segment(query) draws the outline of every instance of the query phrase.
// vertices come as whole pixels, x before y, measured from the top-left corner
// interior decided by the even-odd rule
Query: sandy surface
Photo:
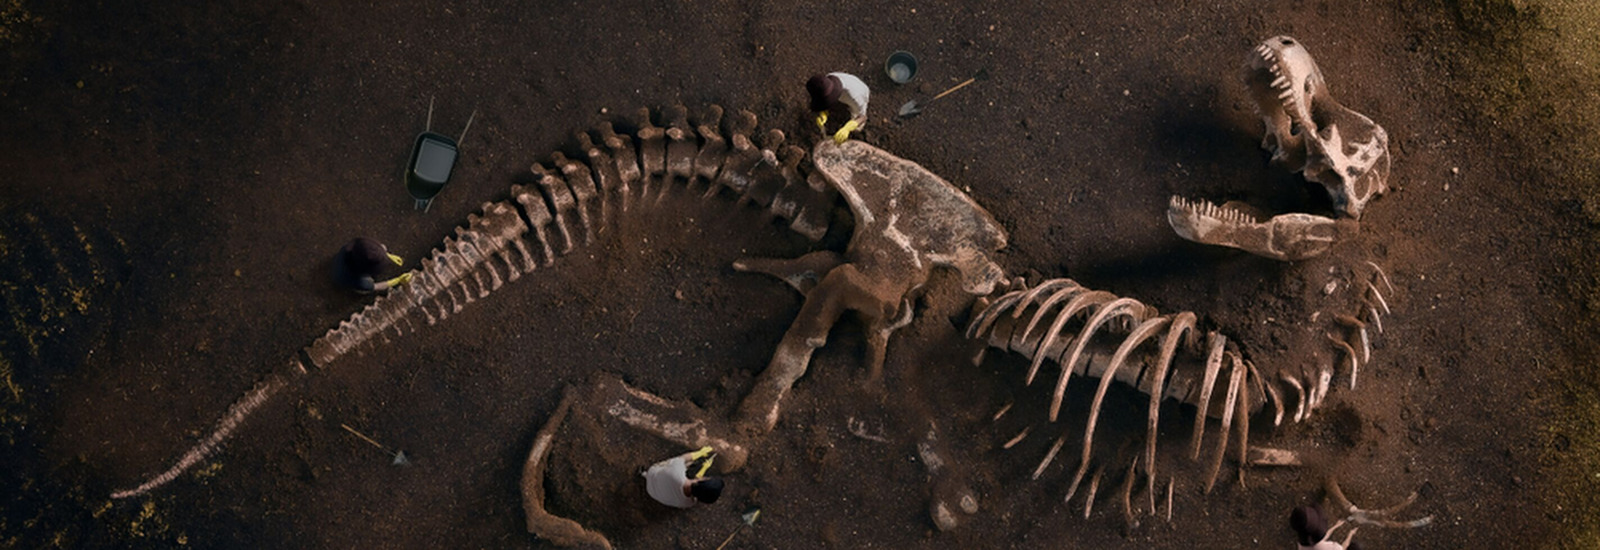
[[[636,470],[676,451],[663,441],[577,426],[557,445],[551,508],[599,527],[624,548],[715,548],[752,505],[764,514],[729,547],[1285,547],[1287,510],[1320,499],[1323,478],[1336,474],[1359,503],[1382,506],[1420,489],[1413,513],[1437,518],[1423,530],[1362,529],[1367,548],[1594,547],[1600,455],[1594,335],[1600,304],[1600,146],[1595,16],[1578,2],[1256,3],[856,3],[837,9],[748,1],[646,9],[631,2],[513,3],[220,3],[204,7],[76,6],[0,1],[0,174],[0,291],[10,320],[0,332],[0,547],[529,547],[517,486],[523,456],[565,386],[607,371],[647,390],[723,413],[738,403],[799,308],[800,296],[778,281],[729,269],[742,255],[787,256],[844,245],[839,233],[815,245],[728,201],[673,201],[627,218],[602,239],[439,323],[315,373],[259,411],[216,459],[150,496],[114,503],[105,496],[167,466],[245,390],[364,303],[332,287],[326,262],[345,239],[371,235],[413,262],[553,151],[576,151],[570,132],[645,106],[717,104],[752,111],[802,144],[818,137],[803,124],[803,80],[828,69],[856,72],[875,88],[865,139],[963,185],[1012,235],[998,262],[1031,280],[1062,275],[1173,311],[1194,310],[1263,366],[1301,365],[1329,353],[1296,331],[1329,273],[1372,260],[1393,278],[1392,315],[1356,390],[1341,386],[1313,420],[1272,429],[1258,416],[1251,441],[1305,452],[1307,468],[1234,471],[1203,495],[1201,466],[1182,460],[1193,410],[1166,406],[1162,449],[1178,487],[1171,521],[1147,516],[1130,530],[1108,496],[1084,519],[1082,500],[1061,504],[1078,454],[1073,442],[1036,482],[1028,477],[1057,433],[1078,437],[1085,404],[1009,451],[998,446],[1039,416],[1046,390],[1021,384],[1025,361],[996,354],[976,368],[951,333],[950,280],[937,280],[918,321],[893,340],[884,389],[863,388],[858,324],[842,324],[797,387],[783,418],[715,507],[666,513],[627,493]],[[1240,70],[1256,41],[1290,33],[1311,47],[1338,98],[1389,129],[1397,190],[1371,204],[1358,235],[1321,260],[1290,265],[1197,246],[1175,237],[1162,218],[1169,195],[1243,200],[1272,211],[1320,207],[1298,180],[1268,166]],[[454,134],[477,111],[453,180],[427,215],[413,211],[398,178],[433,97],[433,129]],[[982,509],[955,532],[936,532],[926,513],[930,485],[914,445],[930,421],[938,423],[955,470],[978,494]],[[1141,395],[1118,388],[1107,401],[1106,456],[1144,424]],[[882,74],[881,60],[901,48],[922,57],[918,80],[897,88]],[[904,121],[892,117],[901,102],[925,98],[982,70],[989,76]],[[351,426],[413,458],[405,468],[339,426]],[[882,431],[886,443],[851,435],[850,420]],[[1018,410],[996,423],[992,413],[1011,401]],[[1081,403],[1094,389],[1083,383],[1068,396]]]

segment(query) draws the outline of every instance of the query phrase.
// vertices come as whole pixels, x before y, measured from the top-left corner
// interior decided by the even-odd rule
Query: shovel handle
[[[942,98],[976,81],[976,77],[972,77],[938,94],[928,101],[930,102]]]

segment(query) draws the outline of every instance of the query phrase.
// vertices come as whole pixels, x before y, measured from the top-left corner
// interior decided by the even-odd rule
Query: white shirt
[[[849,108],[852,118],[859,121],[860,126],[864,127],[866,120],[866,112],[871,90],[861,79],[848,73],[840,72],[829,73],[830,77],[835,77],[840,81],[842,89],[839,100]]]
[[[685,495],[684,488],[689,479],[687,473],[689,464],[688,455],[680,455],[657,463],[649,468],[643,475],[647,480],[647,493],[660,503],[679,508],[691,508],[699,502],[692,497]]]

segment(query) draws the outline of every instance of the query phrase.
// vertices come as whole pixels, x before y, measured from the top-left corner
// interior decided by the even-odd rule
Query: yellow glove
[[[400,256],[390,253],[386,255],[395,265],[399,266],[403,266],[403,260]]]
[[[839,131],[834,134],[834,140],[837,144],[841,144],[848,140],[849,134],[860,126],[860,122],[856,119],[852,119],[845,124]]]
[[[714,452],[713,448],[709,446],[705,446],[690,454],[690,461],[697,460]]]
[[[824,111],[819,113],[816,119],[817,126],[819,127],[819,131],[826,132],[825,128],[826,122],[828,118],[828,111]]]
[[[713,454],[705,460],[700,468],[696,473],[694,477],[697,478],[704,477],[707,472],[710,468],[715,459],[715,455]]]
[[[413,278],[413,273],[407,272],[384,282],[391,288],[410,283]]]

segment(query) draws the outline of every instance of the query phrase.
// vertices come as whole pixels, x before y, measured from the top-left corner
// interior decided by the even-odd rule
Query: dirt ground
[[[160,470],[206,432],[238,395],[365,303],[334,288],[327,275],[331,254],[349,237],[373,236],[413,262],[553,151],[575,152],[571,132],[646,106],[717,104],[751,110],[801,144],[817,138],[803,123],[803,80],[836,69],[862,75],[875,90],[865,139],[964,186],[1012,235],[1000,264],[1031,279],[1062,275],[1173,311],[1194,310],[1263,365],[1302,364],[1318,352],[1279,337],[1330,268],[1372,260],[1394,279],[1393,314],[1357,389],[1338,387],[1314,419],[1273,429],[1258,416],[1251,442],[1299,450],[1312,459],[1304,469],[1228,471],[1213,493],[1201,493],[1199,466],[1180,459],[1193,413],[1168,403],[1161,436],[1178,488],[1172,520],[1146,517],[1132,530],[1105,496],[1086,520],[1080,500],[1061,504],[1076,458],[1058,459],[1036,482],[1028,479],[1054,435],[1000,450],[1046,394],[1021,385],[1022,360],[997,354],[976,368],[948,329],[960,313],[926,299],[920,319],[891,342],[885,392],[862,387],[863,339],[849,322],[821,349],[774,432],[758,446],[720,504],[678,514],[654,509],[626,494],[636,470],[675,451],[667,443],[631,436],[562,439],[551,475],[551,507],[600,528],[623,548],[715,548],[751,506],[764,512],[729,548],[1002,547],[1280,548],[1289,545],[1288,509],[1320,499],[1323,478],[1336,474],[1359,504],[1383,505],[1421,491],[1411,513],[1436,517],[1426,529],[1361,529],[1366,548],[1596,548],[1600,536],[1600,392],[1594,370],[1600,290],[1600,11],[1583,1],[958,3],[845,2],[843,8],[790,2],[379,2],[73,3],[0,0],[0,291],[8,318],[0,338],[0,547],[542,547],[524,528],[518,480],[530,443],[566,386],[609,371],[648,391],[726,412],[749,387],[801,304],[781,282],[730,270],[734,259],[843,247],[839,233],[815,246],[731,202],[675,201],[629,218],[599,242],[491,295],[444,322],[316,372],[257,412],[215,459],[152,495],[115,503],[106,496]],[[1358,236],[1321,261],[1290,265],[1197,246],[1175,237],[1162,218],[1169,195],[1244,200],[1270,210],[1319,207],[1300,182],[1268,166],[1240,70],[1255,42],[1288,33],[1310,46],[1338,98],[1389,130],[1396,190],[1371,204]],[[433,129],[454,135],[477,110],[452,182],[427,214],[413,211],[398,177],[433,97]],[[931,420],[939,425],[957,472],[977,491],[982,509],[952,533],[936,531],[925,510],[930,487],[914,445]],[[1144,421],[1139,395],[1118,388],[1107,405],[1106,434],[1135,434]],[[916,82],[897,87],[882,74],[884,57],[903,48],[923,60]],[[892,116],[902,102],[928,97],[983,70],[988,76],[905,120]],[[414,463],[400,468],[341,424],[407,453]],[[1052,431],[1079,433],[1083,406],[1076,405]],[[886,443],[851,435],[852,420],[882,432]],[[1013,400],[1019,410],[997,423],[992,413]]]

